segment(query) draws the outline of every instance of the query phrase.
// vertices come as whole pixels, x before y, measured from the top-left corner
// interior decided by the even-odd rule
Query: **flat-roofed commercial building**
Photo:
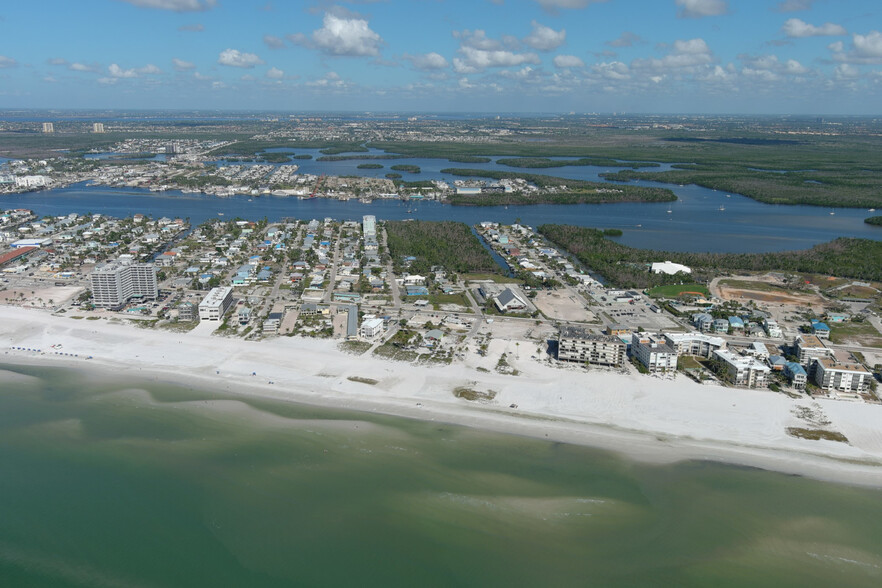
[[[768,377],[771,371],[770,367],[761,362],[754,357],[738,355],[726,350],[718,350],[714,352],[714,358],[722,363],[731,382],[738,386],[743,386],[751,388],[758,388],[765,387],[768,382]]]
[[[224,315],[233,303],[233,287],[218,287],[212,289],[204,299],[199,303],[199,320],[220,321]]]
[[[642,333],[632,334],[631,355],[644,366],[651,373],[662,373],[677,370],[678,353],[675,349],[665,343],[663,337]]]
[[[841,392],[858,394],[866,392],[873,376],[862,365],[850,358],[824,357],[815,360],[814,369],[814,380],[817,385],[828,392]]]
[[[619,366],[624,362],[626,349],[626,345],[618,337],[606,335],[600,335],[592,333],[585,328],[573,326],[563,326],[560,331],[558,347],[558,359],[560,360],[611,366]]]
[[[825,346],[823,342],[816,336],[807,334],[796,337],[795,345],[799,363],[805,367],[810,367],[814,360],[826,357],[832,357],[833,351]]]
[[[93,303],[96,307],[117,310],[121,308],[130,300],[135,298],[146,299],[156,299],[158,295],[158,289],[156,269],[153,264],[132,263],[130,259],[122,258],[97,266],[90,275],[93,299]]]

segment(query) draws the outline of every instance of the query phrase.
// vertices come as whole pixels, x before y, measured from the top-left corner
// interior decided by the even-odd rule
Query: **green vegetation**
[[[331,141],[331,145],[327,147],[320,149],[320,152],[326,155],[335,155],[343,153],[358,152],[366,152],[370,150],[360,143],[350,142]]]
[[[365,164],[360,164],[356,167],[359,169],[382,169],[384,166],[380,164],[364,163]]]
[[[354,382],[361,383],[369,385],[376,385],[378,382],[378,380],[370,378],[357,376],[349,376],[347,379]]]
[[[627,163],[605,158],[581,158],[573,160],[553,160],[542,157],[524,157],[520,158],[502,158],[497,160],[498,164],[511,167],[526,168],[548,168],[572,166],[592,166],[623,167],[635,169],[643,167],[659,167],[661,164],[649,162],[639,162]]]
[[[420,167],[415,165],[405,164],[398,165],[394,165],[389,168],[392,170],[397,171],[401,171],[411,173],[420,173],[421,171]]]
[[[787,434],[794,437],[811,440],[823,440],[848,443],[848,439],[842,433],[818,429],[813,429],[794,427],[788,427],[786,430]]]
[[[488,163],[492,161],[492,159],[488,157],[476,156],[464,155],[459,156],[452,156],[447,158],[449,162],[456,163],[478,163],[476,164]]]
[[[490,193],[474,195],[451,195],[448,202],[455,205],[489,206],[539,204],[563,204],[625,202],[669,202],[677,199],[671,190],[659,188],[632,186],[612,186],[606,183],[583,181],[536,174],[456,168],[445,168],[441,172],[455,175],[473,177],[484,177],[498,180],[505,179],[523,179],[539,188],[539,193]]]
[[[344,341],[337,346],[343,351],[349,353],[359,355],[367,351],[371,346],[370,342],[362,341]],[[352,380],[356,382],[360,380]]]
[[[316,161],[326,162],[329,161],[366,160],[385,160],[406,158],[406,156],[390,154],[370,154],[368,155],[325,155],[317,158]]]
[[[882,347],[882,336],[870,322],[866,321],[853,321],[845,323],[827,323],[831,330],[830,335],[830,341],[836,344],[849,343],[856,343],[863,346],[876,347]]]
[[[463,386],[459,387],[455,388],[453,392],[455,397],[471,401],[491,401],[496,397],[497,391],[489,390],[483,392]]]
[[[289,163],[293,160],[287,154],[283,153],[263,153],[260,155],[260,159],[268,163]]]
[[[617,237],[622,236],[623,232],[621,229],[605,229],[602,231],[604,236],[606,236]]]
[[[815,272],[846,277],[873,280],[882,280],[882,242],[863,239],[841,238],[800,251],[743,254],[667,252],[633,248],[605,239],[600,230],[566,225],[542,225],[537,229],[551,241],[574,255],[584,264],[617,286],[647,288],[682,281],[683,276],[650,273],[647,266],[653,261],[670,260],[693,268],[692,279],[709,279],[727,271],[766,271]]]
[[[472,232],[469,226],[463,223],[450,221],[435,222],[419,220],[415,221],[389,221],[385,224],[389,251],[396,264],[400,264],[405,255],[416,257],[409,269],[412,273],[424,275],[429,273],[432,266],[443,266],[448,272],[465,273],[471,272],[488,273],[499,273],[500,268]]]
[[[788,293],[788,290],[780,286],[766,282],[755,280],[722,279],[719,283],[720,286],[736,289],[756,292],[781,293]]]
[[[293,156],[293,159],[298,160],[308,160],[312,159],[313,156],[310,154],[299,154]]]
[[[875,216],[864,219],[864,223],[872,225],[877,226],[882,226],[882,216]]]
[[[514,283],[518,284],[522,283],[522,280],[498,274],[467,273],[460,276],[463,281],[492,281],[498,283]]]
[[[706,297],[710,297],[710,292],[704,284],[690,283],[689,284],[669,285],[655,287],[648,291],[649,296],[657,298],[676,298],[682,296],[693,296],[700,295]]]
[[[388,173],[384,176],[388,179],[392,179],[394,180],[402,178],[402,175],[397,173]]]
[[[469,304],[465,298],[463,293],[444,294],[438,293],[431,293],[428,299],[430,304],[432,304],[435,310],[440,310],[440,305],[451,305],[449,304],[457,305],[468,308]]]

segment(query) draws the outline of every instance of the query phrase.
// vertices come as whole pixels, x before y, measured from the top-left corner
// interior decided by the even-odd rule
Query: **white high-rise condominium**
[[[158,289],[156,267],[152,264],[134,263],[129,259],[122,258],[97,266],[93,271],[91,276],[93,303],[96,307],[117,310],[134,298],[156,299],[158,295]]]

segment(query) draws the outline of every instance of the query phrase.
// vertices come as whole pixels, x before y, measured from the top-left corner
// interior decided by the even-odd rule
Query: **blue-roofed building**
[[[801,365],[795,362],[787,362],[784,367],[784,374],[790,381],[793,387],[800,390],[805,390],[807,379],[807,373]]]
[[[428,296],[429,292],[427,286],[418,286],[406,286],[406,296]]]
[[[830,334],[830,330],[829,326],[822,322],[813,319],[812,324],[812,330],[813,334],[819,338],[824,339],[829,339]]]
[[[734,316],[730,316],[728,319],[728,325],[731,330],[744,330],[744,321],[740,317]]]
[[[773,371],[784,371],[784,366],[788,363],[786,358],[779,355],[772,355],[768,357],[768,362]]]
[[[704,332],[711,330],[714,321],[713,317],[709,314],[705,313],[697,313],[692,316],[692,321],[695,326],[699,331]]]

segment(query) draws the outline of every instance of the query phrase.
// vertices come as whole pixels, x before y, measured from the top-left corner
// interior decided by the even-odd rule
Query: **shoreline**
[[[147,330],[119,322],[75,320],[43,311],[0,306],[0,363],[66,367],[123,379],[122,369],[132,370],[135,378],[247,397],[288,401],[306,405],[435,422],[524,437],[579,445],[612,452],[638,462],[659,465],[687,461],[710,461],[865,487],[882,488],[882,406],[830,400],[794,399],[772,392],[699,385],[682,376],[672,380],[545,364],[529,360],[517,361],[520,376],[481,372],[470,361],[452,366],[419,366],[372,357],[351,355],[337,349],[334,341],[283,337],[253,343],[211,335],[207,325],[187,333]],[[849,444],[799,439],[786,435],[787,426],[810,426],[793,414],[796,407],[811,409],[849,439]],[[460,385],[497,393],[490,403],[477,403],[454,397],[453,390]],[[353,381],[352,377],[376,380],[376,385]],[[42,352],[18,351],[12,347],[39,348]],[[513,352],[518,342],[508,341]],[[58,353],[77,353],[78,358]]]

